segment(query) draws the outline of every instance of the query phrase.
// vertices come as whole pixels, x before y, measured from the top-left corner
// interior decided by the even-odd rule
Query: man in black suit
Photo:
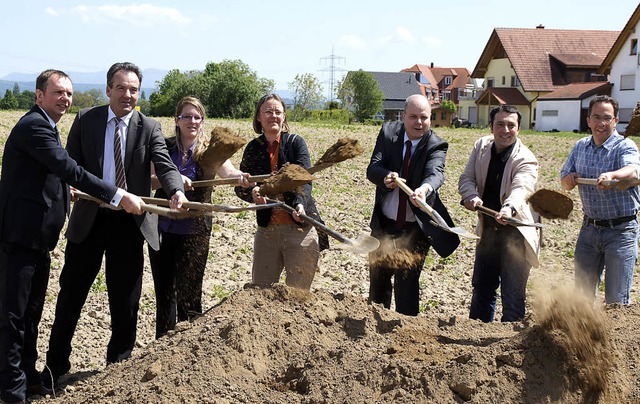
[[[385,308],[390,308],[392,291],[394,289],[396,312],[408,315],[417,315],[419,311],[419,279],[428,249],[432,245],[438,254],[446,258],[460,245],[458,236],[434,227],[429,216],[419,208],[415,199],[419,199],[435,208],[452,227],[453,223],[438,195],[437,191],[444,182],[444,168],[448,144],[437,136],[430,128],[431,107],[427,98],[421,95],[412,95],[406,100],[401,122],[385,123],[380,132],[367,171],[367,178],[376,185],[376,198],[370,225],[373,236],[381,240],[381,248],[370,255],[370,282],[369,301],[384,304]],[[395,180],[399,177],[404,178],[408,186],[415,192],[407,198],[404,192],[398,188]],[[393,254],[388,251],[389,246],[408,252],[411,260],[395,259]],[[391,282],[393,276],[394,280],[393,288]]]
[[[87,172],[72,159],[61,145],[56,124],[71,106],[73,89],[69,77],[60,70],[45,70],[36,79],[36,104],[13,128],[5,144],[0,183],[0,393],[3,402],[25,402],[27,393],[42,393],[40,375],[36,370],[38,326],[43,308],[50,270],[50,251],[55,248],[69,208],[69,184],[115,206],[121,205],[127,212],[140,214],[141,199],[125,191],[115,203],[116,187]]]
[[[45,368],[42,377],[46,387],[56,387],[58,378],[70,370],[71,341],[90,288],[100,269],[103,256],[105,257],[105,270],[112,330],[106,357],[108,363],[120,362],[130,356],[135,343],[138,307],[141,294],[143,267],[143,243],[145,239],[155,251],[160,247],[157,216],[146,213],[135,217],[116,211],[101,208],[89,201],[79,201],[74,205],[66,234],[68,240],[65,253],[65,263],[60,276],[60,286]],[[70,156],[89,171],[110,182],[122,181],[127,190],[137,195],[150,196],[150,168],[152,164],[166,194],[170,196],[172,208],[180,208],[185,200],[182,177],[169,156],[159,123],[135,110],[142,78],[139,68],[132,63],[116,63],[108,70],[106,93],[109,98],[109,105],[83,110],[78,113],[68,135],[67,148]]]

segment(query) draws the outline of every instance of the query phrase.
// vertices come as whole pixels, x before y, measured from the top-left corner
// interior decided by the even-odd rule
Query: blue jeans
[[[574,265],[576,286],[581,290],[591,299],[595,299],[596,292],[603,272],[606,267],[605,276],[605,300],[607,304],[617,303],[624,304],[629,304],[630,294],[634,269],[638,254],[638,221],[635,219],[612,227],[599,227],[585,222],[581,229],[576,245]]]
[[[525,239],[515,227],[499,225],[493,218],[485,218],[482,237],[476,249],[475,265],[472,280],[473,291],[469,318],[478,319],[484,322],[493,322],[495,313],[498,287],[500,287],[502,304],[503,308],[501,321],[506,322],[518,321],[524,318],[526,301],[526,287],[531,267],[525,257],[526,252]]]

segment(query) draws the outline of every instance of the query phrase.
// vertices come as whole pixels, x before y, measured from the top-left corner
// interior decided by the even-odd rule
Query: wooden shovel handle
[[[234,178],[230,178],[210,179],[206,180],[192,181],[192,186],[195,187],[213,186],[218,185],[238,185],[238,178],[236,177]],[[266,174],[262,175],[251,176],[247,178],[249,182],[263,182],[272,176],[272,174]]]
[[[594,185],[592,186],[598,185],[598,181],[597,178],[576,178],[575,180],[577,184],[586,185]],[[614,185],[619,181],[615,180],[605,180],[607,181],[602,181],[601,184],[605,186],[612,186]]]

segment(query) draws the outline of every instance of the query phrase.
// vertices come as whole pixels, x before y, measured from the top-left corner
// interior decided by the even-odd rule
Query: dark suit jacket
[[[370,225],[374,236],[381,236],[382,201],[387,194],[392,191],[384,183],[384,179],[389,172],[395,172],[400,173],[402,166],[402,155],[405,129],[402,122],[391,122],[384,124],[378,136],[376,143],[367,171],[367,178],[376,185],[376,192],[375,203]],[[412,155],[407,184],[412,189],[416,189],[426,182],[432,187],[434,191],[427,200],[428,204],[438,211],[450,226],[454,225],[452,220],[445,207],[442,203],[437,192],[444,181],[444,171],[446,155],[449,145],[430,130],[420,141]],[[411,208],[421,229],[439,255],[445,257],[451,254],[459,244],[459,237],[455,234],[440,229],[430,224],[431,218],[424,212],[410,203]]]
[[[160,123],[134,110],[129,124],[124,164],[128,191],[139,196],[150,196],[151,189],[150,178],[150,165],[154,164],[155,171],[167,195],[172,196],[178,189],[184,192],[182,178],[169,156],[164,138],[162,134]],[[103,173],[105,135],[108,115],[108,105],[82,110],[78,113],[70,130],[67,142],[67,149],[70,156],[91,173],[101,178]],[[66,234],[67,238],[74,243],[83,242],[92,227],[99,207],[91,201],[80,200],[74,204]],[[157,222],[157,215],[145,213],[134,217],[143,236],[154,250],[159,250],[159,234]]]
[[[60,144],[59,137],[40,108],[36,105],[20,119],[9,135],[4,150],[0,183],[0,240],[19,244],[26,247],[38,250],[52,250],[56,245],[67,214],[69,210],[69,184],[106,202],[110,201],[116,192],[116,187],[103,182],[98,178],[86,171],[74,161]]]

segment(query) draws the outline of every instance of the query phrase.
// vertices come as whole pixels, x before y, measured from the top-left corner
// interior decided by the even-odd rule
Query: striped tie
[[[125,174],[124,165],[122,155],[121,130],[122,126],[121,125],[122,119],[115,117],[114,145],[114,154],[115,172],[116,186],[125,190],[127,189],[126,179]]]

